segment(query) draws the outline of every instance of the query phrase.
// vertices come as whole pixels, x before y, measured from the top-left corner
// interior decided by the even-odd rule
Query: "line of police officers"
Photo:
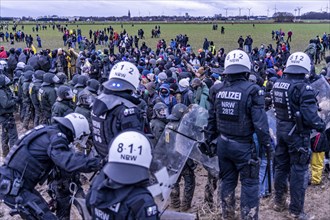
[[[68,172],[89,172],[102,169],[93,182],[86,201],[93,219],[159,219],[157,207],[146,188],[151,157],[150,141],[142,134],[144,121],[140,110],[137,106],[140,101],[131,94],[137,89],[140,82],[138,70],[134,64],[127,62],[118,62],[111,70],[108,81],[104,83],[104,91],[95,99],[91,112],[92,133],[94,146],[100,157],[90,157],[73,151],[68,145],[74,141],[83,142],[90,133],[88,121],[84,116],[76,113],[54,118],[55,124],[50,126],[38,126],[24,134],[11,148],[10,152],[0,170],[0,197],[10,208],[25,207],[29,212],[18,210],[20,215],[25,219],[44,218],[56,219],[39,193],[34,189],[37,184],[42,184],[47,178],[49,171],[56,166]],[[257,156],[252,136],[255,132],[264,149],[270,149],[270,139],[267,118],[264,108],[264,94],[260,87],[248,80],[251,69],[250,59],[244,51],[234,49],[226,57],[224,74],[226,78],[217,88],[216,95],[212,97],[206,136],[207,143],[216,138],[220,169],[222,214],[224,219],[235,219],[235,191],[239,175],[242,183],[240,211],[241,219],[258,219],[259,200],[258,195],[259,160]],[[297,219],[309,219],[303,209],[308,164],[310,156],[309,135],[311,129],[324,130],[325,126],[317,114],[317,102],[314,91],[304,80],[304,75],[310,72],[310,61],[307,55],[297,52],[289,57],[283,78],[276,82],[273,91],[273,99],[277,120],[277,136],[278,144],[275,154],[275,211],[285,210],[285,195],[289,174],[291,200],[289,209],[291,217]],[[7,89],[5,79],[0,75],[0,88],[1,92]],[[297,112],[301,113],[302,128],[296,125]],[[108,163],[104,166],[102,160],[108,158]],[[11,99],[11,105],[15,105],[15,101]]]

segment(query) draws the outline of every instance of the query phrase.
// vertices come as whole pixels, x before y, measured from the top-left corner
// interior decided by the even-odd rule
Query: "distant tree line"
[[[322,12],[310,12],[303,14],[301,17],[301,19],[314,19],[321,20],[325,19],[330,20],[330,13],[324,12],[320,13]]]
[[[96,21],[94,22],[101,21],[206,21],[227,20],[247,20],[251,19],[255,20],[265,20],[266,16],[261,16],[263,18],[261,19],[260,16],[236,16],[227,17],[217,16],[209,17],[201,16],[197,17],[187,16],[166,16],[149,16],[141,17],[143,16],[135,17],[131,17],[125,16],[117,17],[113,16],[107,17],[85,16],[81,16],[75,20],[84,21]],[[330,13],[324,12],[307,12],[300,16],[295,16],[289,12],[278,12],[273,15],[273,19],[277,22],[292,22],[296,19],[323,20],[330,20]],[[69,18],[57,17],[54,16],[50,17],[42,17],[35,19],[31,17],[26,17],[24,16],[20,18],[23,21],[69,21]],[[0,21],[10,21],[17,20],[17,17],[0,17]]]

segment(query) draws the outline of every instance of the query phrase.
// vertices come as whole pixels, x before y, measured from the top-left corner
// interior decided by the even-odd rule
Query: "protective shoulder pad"
[[[102,95],[98,96],[98,99],[104,103],[105,103],[108,109],[112,109],[117,106],[120,105],[124,105],[128,108],[132,108],[137,106],[136,105],[129,101],[125,99],[118,96],[106,94],[100,94]]]

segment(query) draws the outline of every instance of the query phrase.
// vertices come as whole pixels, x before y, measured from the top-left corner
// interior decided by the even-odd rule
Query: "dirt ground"
[[[324,174],[321,186],[309,186],[306,193],[305,204],[305,212],[306,212],[313,216],[315,220],[330,220],[330,180]],[[196,172],[197,184],[192,204],[193,206],[189,212],[193,212],[198,213],[199,219],[204,220],[216,220],[221,219],[221,211],[218,207],[214,210],[210,210],[204,201],[204,187],[207,180],[207,172],[201,167],[197,167]],[[276,212],[272,210],[273,202],[273,196],[268,198],[260,199],[259,219],[264,220],[283,220],[287,219],[288,211],[281,213]],[[240,183],[236,190],[236,200],[237,214],[239,214],[239,203]],[[216,192],[214,196],[214,201],[216,201]]]
[[[305,211],[313,216],[315,220],[330,220],[330,181],[324,173],[322,183],[320,186],[308,186],[305,201]],[[194,213],[198,216],[200,220],[221,220],[221,210],[215,206],[214,210],[210,210],[204,201],[204,188],[207,181],[207,173],[203,167],[199,165],[195,171],[196,179],[196,187],[192,203],[192,208],[187,212]],[[262,199],[260,201],[259,219],[264,220],[283,220],[287,219],[288,211],[281,213],[276,212],[272,210],[273,202],[273,197]],[[21,219],[18,215],[13,217],[8,214],[10,210],[7,206],[0,202],[0,220],[6,220],[11,219],[16,220]],[[46,192],[47,186],[39,186],[38,190],[49,202],[49,198]],[[239,201],[240,185],[237,186],[236,193],[236,200],[237,214],[239,214]],[[19,133],[22,134],[23,130],[20,123],[17,123]],[[217,204],[217,194],[215,191],[214,200]],[[73,220],[80,220],[79,216],[75,216]],[[0,157],[1,165],[4,159]],[[88,184],[83,187],[88,190]],[[168,209],[171,210],[170,206]]]
[[[305,211],[314,216],[315,220],[330,220],[330,181],[324,174],[323,179],[323,184],[319,186],[309,186],[307,190],[305,202]],[[198,166],[196,170],[196,187],[192,204],[192,208],[187,212],[197,214],[200,220],[218,220],[223,219],[219,216],[221,216],[221,210],[216,207],[212,210],[210,210],[204,201],[204,187],[207,180],[207,172],[201,167],[203,166]],[[287,219],[288,211],[281,213],[276,212],[272,210],[273,202],[273,198],[271,197],[269,198],[261,199],[260,204],[259,219],[264,220],[283,220]],[[0,203],[0,220],[6,220],[10,219],[17,220],[22,219],[17,216],[11,217],[9,214],[10,209],[4,204]],[[239,197],[240,185],[237,187],[236,198],[237,213],[239,213]],[[49,199],[46,192],[46,186],[38,187],[38,191],[44,196]],[[79,216],[75,216],[74,220],[80,220]],[[214,201],[216,201],[217,192],[215,192]],[[88,185],[85,185],[84,189],[88,189]],[[219,203],[215,202],[215,206]],[[170,206],[168,209],[171,210]]]

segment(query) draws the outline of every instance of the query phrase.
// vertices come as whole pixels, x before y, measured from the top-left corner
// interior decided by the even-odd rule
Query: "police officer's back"
[[[253,133],[256,133],[260,141],[263,146],[269,146],[270,140],[267,118],[264,109],[264,97],[263,92],[259,86],[247,80],[251,71],[251,63],[247,54],[241,50],[234,50],[227,54],[225,61],[225,69],[223,73],[227,75],[224,83],[219,89],[211,108],[209,112],[208,129],[210,133],[207,137],[209,143],[218,136],[217,143],[217,153],[219,161],[221,184],[221,195],[223,215],[225,219],[230,219],[235,218],[235,191],[239,175],[241,182],[241,219],[258,219],[258,212],[259,200],[258,196],[259,176],[259,161],[256,154],[256,150],[253,144]]]
[[[306,176],[310,159],[311,152],[310,147],[310,134],[312,129],[322,132],[325,128],[325,124],[317,114],[318,108],[316,94],[312,87],[305,82],[305,74],[309,74],[311,70],[311,61],[307,54],[301,52],[297,52],[288,57],[287,65],[282,78],[277,80],[274,84],[272,94],[276,114],[277,138],[277,145],[275,155],[275,201],[274,210],[280,212],[286,209],[286,199],[285,194],[287,189],[288,178],[290,174],[290,192],[291,200],[289,209],[290,217],[303,220],[310,218],[304,211],[304,202],[305,192],[307,185],[307,180]]]
[[[110,73],[108,82],[103,83],[104,88],[102,94],[97,97],[93,105],[92,112],[93,132],[94,144],[97,151],[101,156],[105,157],[108,152],[108,146],[113,137],[121,131],[131,128],[142,130],[143,128],[143,121],[141,113],[137,106],[139,103],[139,99],[132,96],[132,92],[136,90],[140,82],[139,78],[140,74],[136,66],[131,63],[123,61],[114,65]]]
[[[89,172],[100,169],[100,159],[94,158],[87,158],[84,154],[76,153],[69,147],[70,142],[82,140],[90,134],[89,126],[85,117],[77,113],[73,113],[65,117],[59,117],[55,118],[56,124],[51,126],[46,126],[40,125],[22,135],[15,145],[10,151],[5,160],[4,164],[0,170],[0,183],[1,187],[0,194],[1,199],[4,199],[6,204],[13,208],[20,204],[30,211],[30,213],[18,212],[22,217],[30,219],[30,214],[42,216],[43,219],[56,219],[54,215],[49,211],[48,205],[38,192],[34,189],[37,184],[43,184],[48,177],[51,170],[56,166],[68,172],[76,172],[74,171]]]
[[[56,102],[53,104],[52,109],[52,124],[54,121],[54,117],[63,117],[73,112],[74,112],[74,107],[72,101],[73,93],[70,87],[69,86],[61,85],[57,90],[56,92],[57,96]]]
[[[146,187],[149,181],[149,170],[152,158],[151,151],[151,143],[141,132],[130,130],[121,133],[115,137],[110,145],[108,162],[102,170],[94,180],[86,198],[86,203],[92,215],[92,219],[104,219],[103,216],[108,216],[109,219],[118,220],[133,220],[137,219],[154,220],[159,219],[157,206],[154,201],[152,196]]]
[[[45,124],[50,124],[51,122],[51,111],[52,107],[55,102],[57,97],[55,88],[54,84],[59,80],[57,76],[55,74],[51,73],[47,73],[43,75],[43,82],[38,92],[38,98],[40,102],[41,109],[43,113],[43,117],[41,122]]]
[[[29,124],[31,118],[32,120],[32,115],[34,111],[33,105],[29,94],[30,82],[31,84],[34,72],[35,71],[29,70],[25,72],[24,71],[23,76],[24,78],[22,88],[22,92],[23,110],[23,126],[27,131],[29,128]]]
[[[78,97],[78,95],[87,85],[87,81],[89,80],[88,76],[84,75],[79,75],[77,80],[77,84],[74,86],[73,91],[73,101],[75,105],[76,105]]]
[[[97,80],[93,79],[91,79],[87,81],[87,87],[80,92],[79,92],[78,96],[77,103],[75,110],[75,112],[79,113],[85,116],[89,122],[92,128],[91,111],[92,107],[95,100],[97,96],[99,90],[100,84]]]
[[[42,119],[42,115],[40,103],[38,96],[39,90],[43,81],[43,76],[45,73],[45,72],[41,70],[38,70],[34,72],[34,73],[32,81],[29,86],[29,92],[30,98],[34,108],[35,113],[34,120],[34,126],[35,126],[39,125],[40,121],[41,117]]]
[[[17,132],[16,125],[13,113],[15,112],[15,110],[17,99],[14,98],[11,89],[9,88],[9,84],[11,83],[10,79],[3,74],[0,74],[0,121],[2,128],[1,142],[2,152],[3,156],[6,156],[9,150],[9,147],[13,147],[14,144],[17,139]]]

